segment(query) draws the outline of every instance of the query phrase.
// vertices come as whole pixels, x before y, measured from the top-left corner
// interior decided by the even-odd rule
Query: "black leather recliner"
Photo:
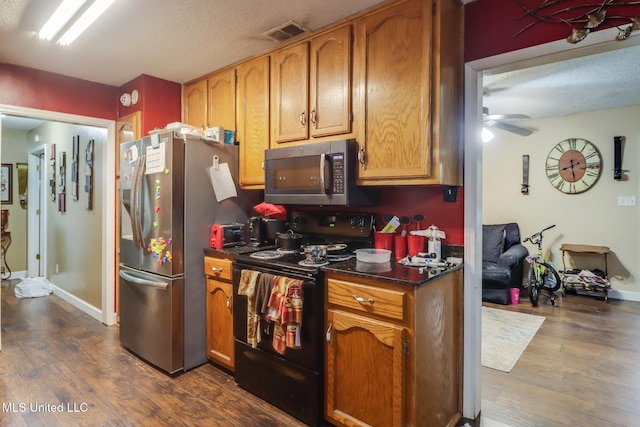
[[[515,222],[506,224],[483,225],[482,288],[482,300],[490,302],[504,304],[510,304],[510,288],[522,288],[524,259],[528,256],[528,249],[521,244],[519,228]]]

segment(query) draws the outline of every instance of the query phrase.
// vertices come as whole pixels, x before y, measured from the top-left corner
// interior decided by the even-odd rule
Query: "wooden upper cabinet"
[[[440,184],[461,185],[461,175],[459,171],[462,115],[462,50],[460,30],[463,26],[460,5],[455,6],[455,0],[411,0],[378,11],[357,20],[354,40],[355,84],[359,89],[356,109],[358,116],[357,139],[360,145],[360,166],[358,172],[358,183],[368,185],[393,184]],[[439,35],[440,30],[447,33]]]
[[[352,114],[351,97],[351,45],[351,25],[341,27],[311,40],[310,89],[310,128],[311,136],[316,137],[347,133],[351,131]]]
[[[239,65],[236,69],[237,73],[237,101],[236,105],[237,131],[236,137],[240,147],[240,185],[244,188],[264,188],[264,172],[263,168],[264,156],[264,150],[269,148],[270,135],[269,108],[269,68],[270,60],[269,56],[263,56]]]
[[[351,132],[351,26],[344,26],[302,42],[273,53],[274,62],[272,80],[273,98],[272,113],[273,140],[275,144],[306,140],[314,138]]]
[[[273,104],[273,124],[276,142],[283,142],[306,139],[308,135],[308,90],[309,58],[308,41],[273,53],[273,87],[274,91]]]
[[[208,117],[207,122],[207,127],[221,126],[226,130],[236,131],[236,110],[235,106],[236,98],[236,69],[229,69],[213,75],[207,79],[208,90],[207,97],[207,113]]]
[[[183,95],[183,122],[201,128],[207,127],[207,80],[203,79],[194,83],[184,86]]]

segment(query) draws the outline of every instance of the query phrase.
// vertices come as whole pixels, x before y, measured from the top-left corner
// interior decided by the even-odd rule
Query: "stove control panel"
[[[290,227],[292,231],[304,234],[310,234],[328,236],[335,236],[357,238],[371,238],[374,224],[374,215],[367,213],[336,213],[314,212],[306,212],[294,211],[291,216]]]

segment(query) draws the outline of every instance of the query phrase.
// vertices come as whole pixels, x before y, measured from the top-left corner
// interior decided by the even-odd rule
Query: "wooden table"
[[[564,289],[584,290],[589,293],[598,292],[602,292],[606,301],[608,301],[608,290],[609,286],[608,275],[607,255],[610,251],[609,247],[603,246],[588,245],[582,244],[562,244],[560,248],[562,252],[563,271],[562,278]],[[565,253],[592,254],[603,256],[604,262],[604,270],[605,276],[603,279],[597,276],[592,279],[589,277],[571,273],[567,273],[565,258]]]

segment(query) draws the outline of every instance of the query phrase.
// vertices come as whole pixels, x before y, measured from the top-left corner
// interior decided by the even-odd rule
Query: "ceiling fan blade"
[[[531,130],[516,126],[501,122],[495,122],[491,123],[490,126],[494,127],[510,132],[523,136],[528,136],[532,134],[533,133]]]
[[[530,116],[523,114],[497,114],[495,115],[488,115],[484,116],[485,121],[486,120],[494,120],[513,119],[526,119],[530,118]]]

